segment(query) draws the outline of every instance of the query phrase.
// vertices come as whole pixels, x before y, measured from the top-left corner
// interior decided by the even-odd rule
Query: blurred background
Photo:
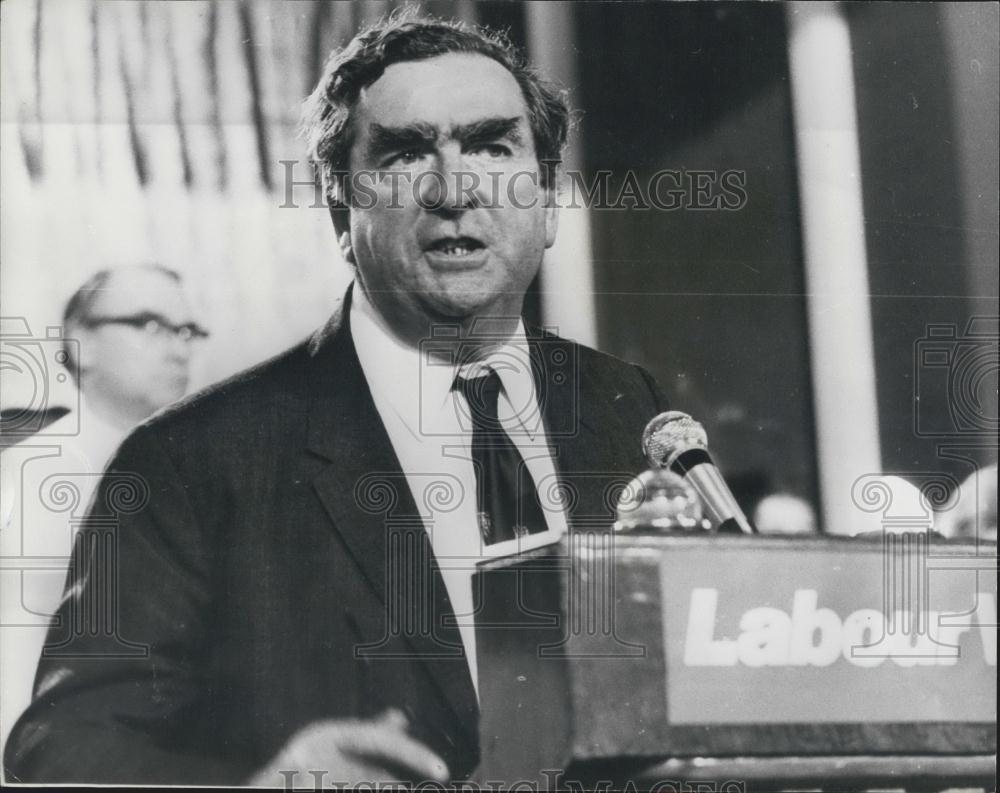
[[[959,481],[997,457],[998,143],[998,8],[996,4],[515,3],[423,2],[427,12],[503,28],[549,76],[563,83],[580,115],[567,164],[588,183],[605,171],[612,205],[632,173],[643,191],[658,172],[741,174],[746,199],[730,209],[681,207],[565,209],[561,235],[529,297],[530,319],[652,370],[674,404],[705,423],[715,454],[748,512],[766,495],[789,494],[815,509],[821,529],[848,533],[850,485],[862,475],[944,473]],[[275,354],[320,326],[349,281],[325,208],[316,208],[302,141],[295,137],[300,101],[313,89],[327,54],[367,22],[402,4],[204,0],[183,3],[88,0],[9,0],[1,5],[2,133],[0,140],[0,311],[25,334],[52,336],[68,296],[97,268],[156,261],[182,273],[200,322],[213,333],[195,360],[193,389]],[[31,379],[5,373],[0,401],[9,410],[46,387],[48,405],[70,398],[54,366]]]

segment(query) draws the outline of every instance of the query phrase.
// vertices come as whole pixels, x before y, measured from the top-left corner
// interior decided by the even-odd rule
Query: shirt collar
[[[500,343],[481,360],[461,366],[459,375],[468,378],[486,375],[490,369],[496,372],[501,382],[504,396],[499,406],[499,418],[508,430],[515,424],[533,440],[542,429],[541,416],[532,369],[530,350],[523,323],[519,320],[518,326],[509,338]]]
[[[427,361],[420,348],[408,345],[395,335],[369,300],[360,284],[356,283],[353,290],[349,317],[351,332],[359,359],[368,384],[376,400],[390,407],[404,422],[412,433],[420,435],[425,416],[440,410],[449,396],[454,376],[454,366]]]
[[[492,369],[498,373],[508,404],[507,409],[501,408],[501,417],[514,421],[533,439],[542,427],[531,363],[530,349],[522,319],[508,338],[499,342],[482,360],[463,365],[444,363],[430,356],[426,346],[412,347],[395,335],[368,298],[360,284],[356,283],[352,293],[349,322],[358,357],[372,393],[394,411],[414,433],[419,433],[428,416],[443,411],[454,414],[452,387],[456,374],[471,378]]]

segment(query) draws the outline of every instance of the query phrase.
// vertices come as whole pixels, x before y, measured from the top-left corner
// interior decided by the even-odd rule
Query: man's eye
[[[471,153],[484,155],[493,158],[502,158],[510,155],[510,148],[501,144],[483,144],[473,148]]]
[[[395,154],[388,160],[387,165],[399,165],[397,164],[407,165],[415,163],[422,158],[423,153],[418,150],[406,150]]]

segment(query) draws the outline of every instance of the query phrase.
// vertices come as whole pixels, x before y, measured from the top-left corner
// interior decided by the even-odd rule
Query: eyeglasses
[[[125,325],[142,331],[147,337],[160,339],[176,338],[186,343],[202,340],[209,336],[208,332],[195,323],[187,323],[176,325],[160,315],[150,312],[146,312],[133,316],[111,317],[89,317],[82,323],[90,328],[111,324]]]

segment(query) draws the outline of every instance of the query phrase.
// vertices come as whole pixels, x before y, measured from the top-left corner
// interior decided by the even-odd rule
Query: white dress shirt
[[[523,323],[508,338],[498,338],[483,359],[460,367],[429,353],[442,345],[431,338],[417,349],[396,338],[366,296],[359,283],[354,286],[349,321],[357,353],[375,403],[427,531],[458,622],[474,686],[478,686],[471,578],[479,561],[552,544],[566,532],[566,520],[535,387]],[[522,457],[536,485],[548,530],[485,546],[479,532],[475,473],[471,456],[472,420],[464,396],[451,388],[457,373],[470,379],[491,369],[498,373],[502,386],[498,402],[498,419]]]

